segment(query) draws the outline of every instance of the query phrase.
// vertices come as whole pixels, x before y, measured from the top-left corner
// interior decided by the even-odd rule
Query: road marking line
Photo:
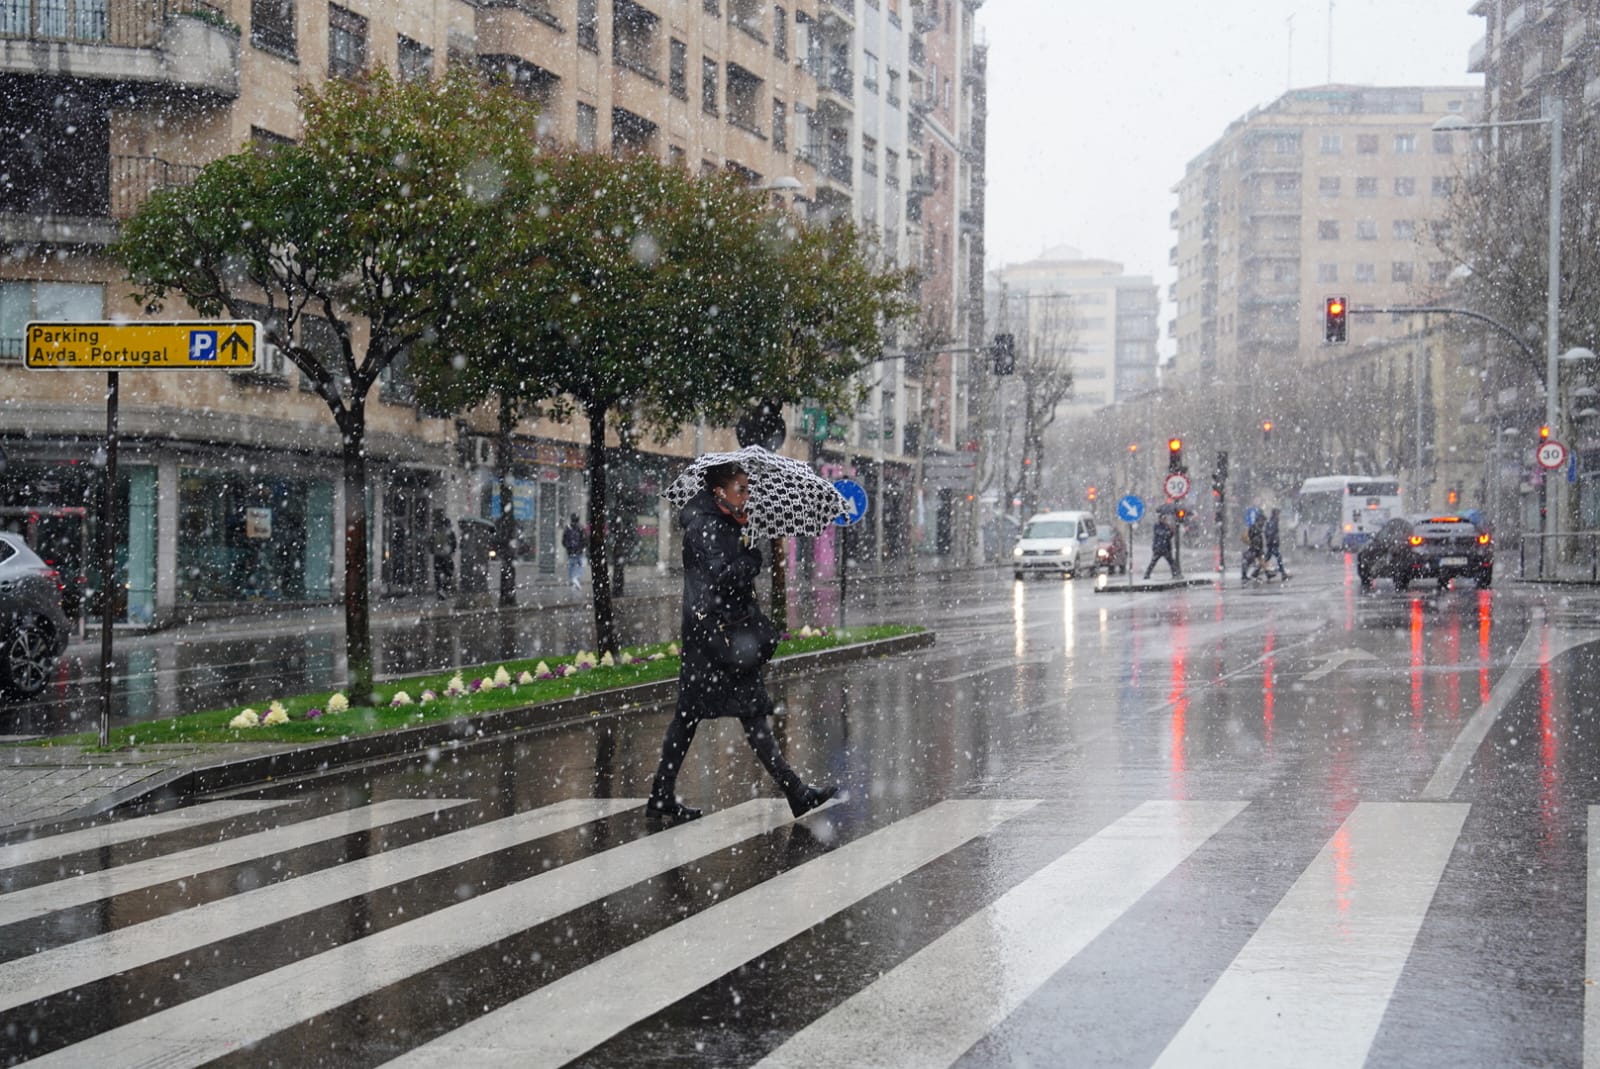
[[[385,801],[161,856],[0,895],[0,926],[256,859],[279,852],[313,844],[465,804],[463,799],[407,799]]]
[[[388,1064],[399,1068],[470,1064],[473,1068],[559,1066],[897,880],[1038,804],[1034,801],[945,801],[788,871],[510,1003]]]
[[[387,851],[54,948],[0,965],[0,1012],[66,990],[367,893],[644,805],[645,798],[600,800],[574,799]]]
[[[216,991],[60,1049],[30,1062],[30,1069],[92,1065],[157,1065],[169,1069],[200,1065],[311,1018],[631,886],[790,822],[787,803],[780,799],[757,799],[576,861]]]
[[[1361,803],[1280,901],[1162,1053],[1153,1069],[1239,1068],[1295,1066],[1299,1069],[1356,1069],[1362,1067],[1470,807],[1462,803]]]
[[[1588,806],[1587,811],[1587,887],[1583,1049],[1583,1069],[1600,1069],[1600,806]]]
[[[1380,660],[1374,655],[1361,649],[1346,648],[1327,655],[1322,665],[1301,677],[1301,682],[1310,682],[1322,679],[1348,662],[1355,660]]]
[[[757,1065],[761,1069],[822,1065],[867,1065],[913,1069],[954,1063],[1200,846],[1247,807],[1245,802],[1148,801],[1074,848],[791,1037]]]
[[[0,848],[0,870],[85,851],[95,850],[172,831],[195,827],[290,804],[284,801],[227,800],[203,804],[43,837]]]
[[[1471,762],[1498,718],[1524,683],[1545,663],[1539,652],[1547,639],[1550,660],[1576,647],[1600,640],[1600,635],[1561,630],[1540,622],[1529,628],[1510,665],[1493,687],[1488,699],[1472,716],[1456,738],[1419,796],[1423,800],[1446,800],[1453,795]]]

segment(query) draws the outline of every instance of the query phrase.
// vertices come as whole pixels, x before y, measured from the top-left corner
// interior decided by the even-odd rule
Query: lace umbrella
[[[846,514],[848,504],[836,488],[803,462],[774,453],[760,446],[749,446],[733,452],[705,454],[697,458],[661,495],[679,509],[704,488],[704,474],[707,468],[726,463],[737,463],[750,475],[749,530],[753,537],[817,536],[838,517]]]

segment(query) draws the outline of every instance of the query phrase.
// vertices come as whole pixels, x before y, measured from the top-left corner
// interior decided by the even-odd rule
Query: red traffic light
[[[1097,488],[1093,486],[1089,486],[1087,489],[1087,497],[1088,501],[1093,502],[1097,499]]]
[[[1182,441],[1178,438],[1173,438],[1169,440],[1168,445],[1169,451],[1173,453],[1179,453],[1182,448]]]
[[[1549,425],[1541,425],[1539,429],[1539,437],[1541,442],[1549,440],[1551,431]]]
[[[1348,308],[1346,299],[1342,297],[1330,297],[1325,300],[1325,343],[1344,343],[1347,339],[1347,318]]]

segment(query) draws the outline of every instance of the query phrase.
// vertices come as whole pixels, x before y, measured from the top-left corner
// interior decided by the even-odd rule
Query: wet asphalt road
[[[506,741],[282,784],[234,801],[284,804],[98,849],[35,847],[48,855],[0,860],[0,1053],[45,1064],[375,1065],[444,1065],[1481,1066],[1593,1064],[1591,911],[1590,806],[1600,806],[1600,755],[1595,744],[1600,595],[1519,588],[1358,592],[1347,560],[1299,562],[1291,583],[1111,595],[1080,582],[972,577],[883,588],[861,615],[917,620],[939,631],[933,649],[783,685],[782,743],[799,770],[847,787],[847,800],[792,823],[732,723],[707,724],[692,750],[679,790],[709,816],[666,831],[640,814],[667,710],[585,721]],[[164,867],[161,859],[204,845],[205,855]]]

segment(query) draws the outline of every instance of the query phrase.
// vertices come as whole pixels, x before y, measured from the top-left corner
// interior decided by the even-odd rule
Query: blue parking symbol
[[[189,348],[189,358],[191,362],[215,362],[219,351],[217,338],[219,333],[215,330],[193,330],[190,335]]]

